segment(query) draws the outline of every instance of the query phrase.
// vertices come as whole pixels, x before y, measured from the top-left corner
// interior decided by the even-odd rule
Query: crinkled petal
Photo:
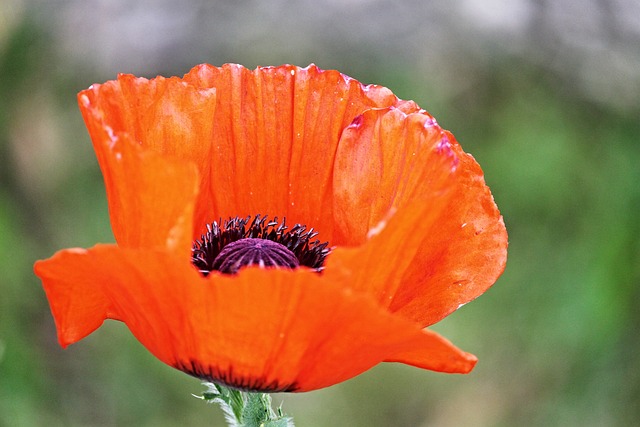
[[[336,249],[327,262],[327,269],[353,270],[352,287],[357,290],[369,292],[384,306],[424,325],[432,324],[482,293],[493,284],[504,268],[506,253],[506,232],[500,215],[475,161],[463,152],[450,134],[442,131],[432,118],[423,112],[405,113],[395,108],[368,111],[344,131],[338,148],[334,173],[334,210],[336,223],[335,242],[349,247]]]
[[[402,284],[402,274],[412,263],[424,235],[436,227],[450,201],[449,187],[453,184],[458,160],[448,146],[441,144],[442,132],[427,115],[420,113],[406,114],[396,108],[367,111],[342,134],[334,171],[336,236],[337,248],[327,261],[327,269],[339,269],[353,272],[351,287],[359,291],[368,292],[385,307],[389,306],[397,290]]]
[[[330,239],[333,227],[331,195],[332,171],[335,152],[342,130],[358,115],[370,108],[394,105],[398,100],[388,89],[376,86],[365,86],[336,71],[325,71],[313,66],[303,68],[287,65],[276,67],[262,67],[252,71],[238,65],[227,64],[220,68],[207,65],[197,66],[184,79],[197,87],[215,87],[218,95],[214,127],[214,146],[211,159],[211,195],[215,209],[215,214],[224,218],[229,216],[263,214],[286,216],[290,223],[301,222],[320,231],[325,239]]]
[[[118,80],[92,86],[78,95],[79,105],[92,140],[105,182],[113,231],[118,242],[125,246],[144,245],[161,238],[167,224],[153,222],[165,211],[177,211],[190,209],[190,217],[174,216],[175,223],[168,227],[183,227],[177,221],[189,220],[188,239],[193,240],[193,217],[196,206],[202,211],[212,207],[207,204],[209,197],[198,192],[198,188],[209,186],[209,174],[201,172],[207,169],[211,139],[212,119],[215,107],[215,89],[197,90],[176,78],[166,79],[161,77],[151,80],[121,74]],[[195,165],[200,170],[199,179],[193,181]],[[196,224],[210,218],[195,217]],[[197,199],[192,201],[194,188]],[[133,232],[138,238],[130,240]]]
[[[402,276],[402,285],[397,291],[389,308],[424,325],[434,324],[460,307],[481,295],[496,282],[506,267],[508,238],[504,221],[485,182],[482,170],[472,156],[464,152],[451,134],[447,132],[446,136],[460,161],[457,170],[457,179],[451,190],[451,201],[433,229],[424,235],[413,262]]]
[[[124,247],[144,247],[186,251],[190,249],[192,242],[193,215],[197,193],[198,172],[192,164],[164,157],[152,151],[144,150],[125,133],[118,136],[112,134],[106,129],[95,128],[93,134],[94,142],[102,170],[106,189],[113,232],[118,243]]]
[[[468,372],[476,361],[473,357],[457,349],[433,333],[422,330],[417,324],[383,310],[367,295],[350,291],[341,281],[346,279],[335,273],[328,277],[306,270],[266,270],[247,268],[235,276],[211,275],[205,279],[190,265],[174,255],[163,252],[118,249],[111,245],[100,245],[88,250],[66,250],[36,264],[36,273],[43,281],[56,323],[60,342],[64,346],[79,340],[99,326],[105,318],[115,318],[124,321],[140,342],[163,362],[201,378],[220,381],[236,387],[269,391],[305,391],[325,387],[348,379],[383,361],[396,361],[446,372]]]
[[[441,144],[442,131],[432,123],[432,119],[424,113],[407,114],[396,108],[368,110],[357,118],[343,133],[338,148],[333,172],[335,232],[332,243],[341,246],[362,246],[369,237],[380,232],[389,220],[402,209],[422,208],[427,205],[436,205],[453,180],[457,159],[447,145]]]

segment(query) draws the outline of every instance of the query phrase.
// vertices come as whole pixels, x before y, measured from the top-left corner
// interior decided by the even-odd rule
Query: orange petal
[[[167,79],[160,77],[150,80],[137,78],[130,75],[119,75],[118,80],[123,95],[122,106],[132,113],[131,121],[124,131],[133,129],[137,139],[144,147],[148,147],[170,156],[196,164],[200,173],[200,187],[194,220],[196,225],[204,224],[211,221],[210,215],[214,208],[211,202],[211,186],[210,175],[212,146],[215,142],[213,135],[214,114],[216,106],[216,91],[212,88],[202,89],[188,85],[177,78]],[[200,235],[194,231],[193,238]]]
[[[66,345],[82,338],[108,317],[121,319],[144,346],[163,362],[196,376],[256,390],[308,391],[338,383],[359,374],[385,360],[402,362],[447,372],[469,372],[475,360],[431,332],[424,331],[416,324],[382,310],[365,294],[355,293],[346,289],[339,274],[323,275],[300,269],[295,271],[246,269],[236,276],[221,276],[214,273],[205,279],[189,264],[170,254],[150,251],[128,250],[103,245],[84,251],[61,251],[48,260],[36,263],[36,273],[41,277],[54,314],[61,344]]]
[[[101,286],[96,285],[95,277],[91,273],[92,269],[99,271],[103,267],[103,263],[95,257],[89,256],[89,252],[84,249],[76,248],[61,250],[48,259],[37,261],[34,266],[35,274],[41,278],[43,285],[57,329],[59,343],[63,348],[82,339],[98,328],[106,318],[119,319],[109,300],[105,296]]]
[[[355,289],[369,292],[384,306],[424,325],[434,323],[486,290],[502,272],[506,255],[506,234],[504,225],[482,176],[482,172],[473,159],[462,151],[451,135],[442,131],[425,112],[406,114],[392,107],[386,110],[368,111],[344,132],[338,149],[334,174],[336,230],[334,244],[353,246],[349,248],[337,248],[327,261],[327,269],[352,270],[351,286]],[[464,231],[463,223],[474,226]]]
[[[100,85],[96,84],[78,95],[80,108],[92,139],[98,160],[105,178],[111,173],[109,159],[105,157],[110,151],[110,139],[126,137],[135,142],[143,151],[152,151],[173,159],[173,164],[192,163],[197,166],[200,173],[199,187],[207,190],[198,194],[195,222],[200,225],[210,220],[211,206],[209,174],[213,119],[216,102],[215,89],[199,89],[184,83],[179,79],[158,77],[151,80],[123,74],[116,80]],[[154,178],[168,183],[172,178],[171,173],[165,175],[162,167],[157,167]],[[120,216],[118,200],[110,196],[109,201],[112,216]],[[128,180],[115,183],[119,186],[131,186],[133,181]],[[190,182],[182,191],[190,195],[193,186]],[[184,201],[180,196],[172,202],[177,207]],[[157,204],[152,203],[144,209],[155,209]],[[165,198],[163,203],[170,203],[171,199]],[[114,192],[108,185],[107,192]]]
[[[399,350],[391,357],[387,358],[385,362],[398,362],[434,371],[452,373],[467,373],[471,371],[477,362],[477,357],[471,354],[462,351],[440,335],[430,330],[423,330],[423,336],[411,343],[411,346],[405,349]]]
[[[452,135],[447,132],[447,137],[460,160],[457,170],[457,179],[451,190],[451,202],[433,229],[426,234],[409,269],[404,272],[400,286],[389,309],[425,325],[433,324],[486,291],[503,272],[506,264],[508,239],[504,221],[484,180],[483,172],[471,155],[464,153]]]
[[[198,173],[193,165],[166,158],[152,151],[146,151],[130,139],[129,134],[113,135],[106,129],[95,127],[92,133],[93,142],[102,171],[108,198],[112,229],[118,243],[125,247],[144,247],[189,250],[192,243],[193,214],[197,192]]]
[[[402,284],[402,273],[409,268],[426,233],[436,226],[450,200],[450,194],[447,190],[455,178],[457,159],[449,148],[441,144],[441,131],[426,114],[418,113],[407,115],[396,109],[367,111],[359,121],[345,130],[339,146],[334,174],[334,209],[337,226],[336,238],[332,243],[352,247],[338,247],[327,261],[327,269],[352,270],[351,286],[357,290],[368,292],[385,307],[390,304],[396,291]]]
[[[312,65],[306,68],[285,65],[278,67],[264,67],[251,71],[239,65],[227,64],[220,68],[207,65],[196,66],[184,80],[201,88],[216,87],[218,97],[214,126],[215,147],[211,159],[211,182],[216,216],[224,217],[260,213],[287,217],[291,223],[302,222],[321,231],[325,239],[330,239],[333,226],[331,197],[332,171],[335,152],[342,130],[359,114],[369,108],[389,106],[399,101],[388,89],[376,86],[364,86],[336,71],[323,71]]]
[[[368,110],[355,120],[343,133],[337,150],[333,176],[334,194],[333,198],[335,222],[337,227],[332,243],[341,246],[358,246],[366,242],[368,238],[382,230],[385,224],[398,210],[436,204],[453,179],[457,159],[449,148],[441,144],[441,129],[433,124],[433,119],[425,113],[406,114],[397,108]]]

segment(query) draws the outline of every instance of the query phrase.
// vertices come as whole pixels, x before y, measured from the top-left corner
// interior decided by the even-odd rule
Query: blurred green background
[[[481,298],[458,311],[433,328],[481,360],[470,376],[438,374],[394,364],[381,365],[350,381],[317,392],[274,397],[303,426],[633,426],[640,420],[640,219],[640,5],[634,0],[537,1],[533,0],[398,1],[382,0],[167,1],[4,0],[0,6],[0,426],[224,426],[220,410],[190,396],[205,390],[198,381],[158,362],[118,322],[108,322],[86,339],[63,351],[57,344],[53,321],[41,285],[32,272],[32,263],[62,248],[112,241],[102,179],[74,98],[79,90],[124,72],[147,76],[185,74],[194,64],[237,62],[249,67],[290,63],[337,69],[365,83],[385,84],[403,99],[413,99],[436,116],[481,163],[510,233],[508,268],[496,285]]]

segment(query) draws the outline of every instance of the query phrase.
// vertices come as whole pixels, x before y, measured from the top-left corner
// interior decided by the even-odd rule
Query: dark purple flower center
[[[229,274],[234,274],[242,267],[254,265],[265,268],[270,267],[280,268],[283,267],[292,269],[299,266],[299,262],[295,255],[285,246],[281,244],[270,240],[257,238],[245,238],[229,244],[220,252],[214,260],[212,266],[214,270]]]
[[[280,223],[276,217],[271,222],[257,214],[251,221],[251,216],[243,219],[237,217],[231,218],[223,223],[215,221],[207,226],[207,233],[203,234],[199,240],[194,242],[192,249],[192,262],[204,276],[215,270],[227,274],[234,274],[244,267],[253,265],[266,268],[286,268],[293,269],[303,265],[321,272],[326,257],[329,253],[328,242],[322,243],[318,240],[312,240],[318,233],[311,229],[307,230],[305,225],[296,224],[289,230],[284,219]]]

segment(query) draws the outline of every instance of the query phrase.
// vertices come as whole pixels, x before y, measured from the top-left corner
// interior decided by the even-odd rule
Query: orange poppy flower
[[[162,362],[199,378],[254,391],[309,391],[344,381],[382,362],[399,362],[440,372],[467,373],[477,360],[427,328],[490,288],[505,268],[507,239],[504,224],[476,161],[427,113],[412,102],[399,100],[388,88],[362,84],[338,72],[286,65],[252,70],[229,64],[219,67],[200,64],[183,77],[147,79],[126,75],[80,92],[78,99],[105,181],[112,227],[117,244],[100,244],[88,249],[66,249],[35,265],[36,274],[42,279],[63,348],[85,337],[108,319],[122,320],[141,343]],[[249,249],[229,246],[235,241],[251,243]]]

